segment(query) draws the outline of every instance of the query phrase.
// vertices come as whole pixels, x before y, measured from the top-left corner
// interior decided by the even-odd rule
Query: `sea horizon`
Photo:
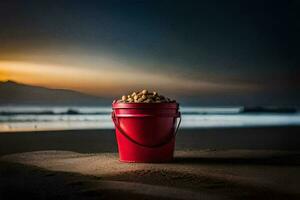
[[[114,127],[111,118],[111,114],[112,108],[108,106],[23,106],[20,105],[16,106],[0,106],[0,132],[38,131],[43,130],[62,130],[85,129],[113,129]],[[261,107],[227,106],[206,107],[200,106],[181,106],[180,111],[182,114],[182,120],[180,128],[184,129],[197,128],[249,127],[272,126],[300,126],[300,114],[298,108],[268,107]]]

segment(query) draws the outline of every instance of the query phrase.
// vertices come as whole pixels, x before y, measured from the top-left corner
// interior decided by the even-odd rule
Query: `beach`
[[[20,198],[24,196],[34,199],[168,199],[300,199],[300,193],[298,189],[300,182],[300,145],[299,134],[300,127],[292,127],[226,128],[202,129],[181,129],[177,135],[175,157],[173,162],[160,164],[122,163],[118,161],[117,147],[113,130],[81,130],[5,133],[0,133],[0,199]]]
[[[247,128],[243,127],[239,128],[213,128],[191,129],[179,129],[176,138],[176,150],[221,149],[259,149],[292,150],[300,150],[300,126],[271,126],[269,127],[253,127]],[[0,155],[32,151],[47,150],[64,150],[85,153],[117,152],[117,148],[114,130],[108,129],[106,130],[74,130],[52,131],[15,132],[0,133]]]
[[[298,54],[300,1],[185,1],[181,0],[147,1],[143,0],[93,1],[72,0],[52,1],[21,0],[17,1],[1,0],[0,7],[0,138],[0,200],[26,199],[35,200],[284,200],[300,200],[300,67],[300,60]]]

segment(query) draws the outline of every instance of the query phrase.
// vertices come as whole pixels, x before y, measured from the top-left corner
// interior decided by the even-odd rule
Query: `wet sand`
[[[176,138],[176,150],[183,150],[208,149],[259,149],[282,150],[300,150],[300,126],[290,126],[285,127],[264,127],[242,128],[219,128],[197,129],[180,129]],[[48,131],[26,132],[16,132],[0,133],[0,155],[22,152],[45,150],[60,150],[73,151],[83,153],[117,152],[117,148],[114,130],[66,130],[64,131]]]

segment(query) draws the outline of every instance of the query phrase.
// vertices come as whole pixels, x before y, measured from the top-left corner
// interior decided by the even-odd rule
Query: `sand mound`
[[[172,199],[220,199],[246,196],[251,194],[254,197],[268,193],[273,197],[299,197],[298,185],[300,178],[300,157],[298,152],[230,150],[226,151],[208,151],[184,151],[176,152],[176,158],[173,163],[157,164],[122,163],[118,161],[117,154],[113,153],[85,154],[67,151],[43,151],[22,153],[3,156],[0,161],[19,163],[37,167],[55,172],[65,172],[91,176],[97,178],[97,183],[98,187],[94,185],[93,188],[121,191],[125,191],[130,193],[155,196]]]

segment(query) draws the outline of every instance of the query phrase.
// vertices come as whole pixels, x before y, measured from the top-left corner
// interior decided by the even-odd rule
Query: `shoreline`
[[[288,126],[284,127],[262,127],[240,128],[227,128],[179,129],[176,139],[176,150],[188,150],[211,149],[261,149],[284,150],[300,150],[300,126]],[[0,155],[22,152],[44,150],[60,150],[73,151],[85,153],[100,152],[117,152],[117,147],[114,130],[109,129],[105,130],[76,130],[54,131],[24,132],[16,132],[0,133]]]

